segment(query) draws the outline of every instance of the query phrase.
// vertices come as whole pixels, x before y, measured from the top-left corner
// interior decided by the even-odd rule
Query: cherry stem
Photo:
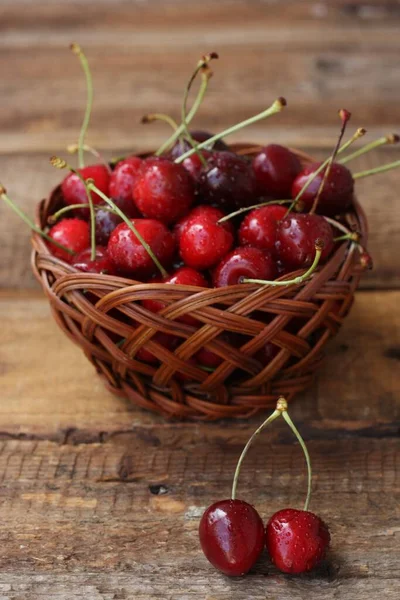
[[[317,169],[317,170],[310,174],[305,183],[294,199],[289,207],[285,217],[289,214],[298,203],[300,199],[304,192],[319,174],[329,163],[330,157],[328,157]],[[348,141],[343,144],[338,150],[337,154],[341,154],[349,147],[358,139],[366,134],[366,130],[362,128],[359,128]]]
[[[97,158],[107,169],[111,174],[112,170],[107,161],[101,153],[91,146],[84,144],[83,146],[83,150],[91,154]],[[67,146],[67,152],[72,155],[77,153],[79,149],[78,144],[71,144]]]
[[[347,240],[353,241],[354,242],[358,242],[360,238],[360,235],[356,232],[350,232],[334,238],[333,241],[336,242]]]
[[[151,123],[155,121],[161,121],[165,122],[170,125],[175,132],[178,128],[178,124],[177,123],[173,118],[166,114],[162,113],[150,113],[145,115],[144,115],[141,120],[141,124],[146,124]]]
[[[281,97],[276,100],[273,103],[269,108],[262,112],[227,129],[213,136],[207,140],[196,145],[196,149],[190,149],[175,160],[175,163],[180,163],[190,156],[196,151],[210,146],[220,139],[225,137],[248,126],[282,111],[286,104],[286,100]]]
[[[54,223],[64,214],[72,210],[86,208],[89,206],[86,204],[74,204],[65,206],[54,213],[48,217],[48,223]],[[95,205],[94,208],[95,211],[104,210],[115,214],[114,210],[107,206],[103,206]]]
[[[209,80],[211,75],[211,71],[207,71],[202,73],[202,81],[200,86],[199,91],[190,111],[189,112],[186,119],[186,123],[188,124],[192,121],[198,110],[203,100],[208,87]],[[155,153],[155,156],[159,156],[163,154],[185,131],[182,123],[175,132],[171,135],[169,139],[165,141]]]
[[[81,48],[78,44],[74,43],[70,47],[73,53],[77,55],[79,59],[86,78],[87,97],[85,113],[80,132],[78,146],[78,160],[80,169],[84,167],[84,149],[85,137],[89,124],[93,101],[93,89],[91,73],[87,59]]]
[[[272,422],[280,416],[282,412],[282,408],[278,408],[279,400],[278,401],[277,407],[275,410],[256,430],[252,435],[246,444],[240,456],[235,470],[232,487],[231,495],[231,499],[234,500],[236,499],[236,493],[237,487],[241,466],[246,455],[250,447],[255,439],[263,430],[266,427]]]
[[[319,187],[311,208],[309,212],[312,214],[314,213],[318,205],[321,196],[328,178],[331,171],[332,166],[340,147],[341,142],[343,138],[347,125],[347,124],[351,117],[351,113],[344,109],[343,109],[338,112],[342,121],[342,124],[338,139],[334,148],[323,175],[322,180]]]
[[[302,275],[295,278],[291,280],[281,281],[266,280],[246,278],[242,279],[241,283],[251,283],[263,285],[279,286],[296,285],[300,284],[309,277],[314,272],[318,265],[320,260],[323,248],[322,240],[317,239],[315,243],[315,256],[312,264],[306,272]]]
[[[0,196],[5,203],[29,226],[31,230],[35,231],[35,232],[55,246],[71,255],[75,255],[75,252],[59,243],[41,229],[35,225],[27,215],[11,200],[6,191],[4,187],[0,183]]]
[[[159,270],[163,278],[167,277],[168,275],[167,271],[165,270],[149,245],[140,234],[137,230],[134,224],[119,208],[115,203],[100,190],[96,187],[92,180],[88,179],[88,185],[89,189],[93,191],[102,198],[107,205],[111,207],[116,214],[122,219],[137,238],[144,248]]]
[[[381,146],[390,144],[394,144],[398,142],[400,138],[397,134],[389,134],[367,144],[358,150],[347,156],[337,161],[341,164],[346,164],[352,160]]]
[[[96,256],[96,233],[95,214],[94,205],[90,189],[86,181],[78,170],[75,169],[64,160],[56,156],[50,157],[50,162],[55,168],[62,169],[66,168],[77,176],[82,183],[85,189],[86,195],[87,195],[90,214],[90,229],[91,251],[91,260],[95,260]]]
[[[293,202],[290,200],[271,200],[273,201],[268,201],[246,207],[243,207],[238,210],[231,213],[225,216],[218,220],[219,225],[220,224],[229,220],[245,212],[255,209],[270,205],[280,205],[289,203]]]
[[[309,506],[311,496],[312,476],[312,471],[310,457],[306,446],[303,439],[295,425],[291,419],[286,409],[282,411],[282,415],[284,419],[289,426],[299,442],[304,454],[307,466],[308,478],[307,494],[306,499],[304,506],[304,511],[307,511]]]
[[[355,180],[381,173],[400,167],[400,160],[381,166],[368,170],[360,172],[353,174],[353,179]]]

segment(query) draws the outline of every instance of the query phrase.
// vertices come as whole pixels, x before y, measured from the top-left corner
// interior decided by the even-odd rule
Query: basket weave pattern
[[[157,283],[147,284],[116,276],[83,273],[53,256],[40,236],[33,233],[32,267],[49,301],[55,320],[73,342],[79,345],[112,391],[127,398],[137,405],[172,417],[211,420],[223,417],[246,417],[275,404],[278,395],[283,394],[289,399],[309,386],[322,359],[324,345],[337,332],[350,308],[361,273],[358,250],[345,241],[337,247],[329,260],[308,280],[299,285],[276,287],[247,284],[207,289]],[[41,228],[46,226],[48,216],[60,207],[62,199],[59,186],[49,197],[38,205],[36,221]],[[207,372],[189,360],[204,346],[224,360],[213,372]],[[267,364],[262,364],[255,356],[268,340],[279,347],[279,353]],[[356,202],[351,222],[362,234],[362,243],[366,243],[367,230],[365,216]],[[158,331],[178,337],[180,343],[173,352],[153,339]],[[147,364],[136,359],[137,351],[143,347],[159,359],[160,365]],[[167,306],[156,314],[145,309],[140,302],[146,299],[162,300]],[[221,336],[225,331],[248,336],[241,347],[234,346]],[[198,325],[189,325],[181,321],[182,315],[190,315],[198,321]],[[305,272],[301,270],[280,279],[290,279]],[[296,151],[304,164],[312,159]],[[250,144],[231,146],[235,152]]]

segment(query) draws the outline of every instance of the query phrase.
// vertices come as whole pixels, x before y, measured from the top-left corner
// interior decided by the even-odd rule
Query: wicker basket
[[[299,285],[273,287],[244,284],[221,288],[201,289],[183,285],[147,284],[115,276],[82,273],[53,256],[40,236],[33,234],[32,268],[49,300],[55,320],[73,342],[79,345],[105,382],[108,388],[139,406],[176,418],[212,420],[224,417],[247,417],[274,404],[280,393],[289,399],[309,386],[322,359],[324,345],[339,329],[351,306],[361,273],[359,252],[346,241],[338,246],[328,262],[318,269],[312,278]],[[48,218],[61,204],[61,192],[58,186],[49,197],[38,205],[36,223],[44,228]],[[223,358],[223,363],[212,372],[207,372],[190,360],[203,346]],[[349,218],[362,235],[362,244],[366,244],[367,228],[365,215],[356,201],[355,210]],[[181,344],[171,352],[152,338],[157,331],[179,336]],[[279,346],[279,353],[265,365],[254,357],[268,340]],[[162,300],[168,305],[156,315],[143,307],[141,301],[149,298]],[[147,364],[134,358],[142,346],[159,359],[160,365]],[[232,332],[247,336],[242,346],[233,345],[220,337],[223,332]],[[198,327],[181,322],[179,318],[190,313],[199,323]],[[250,144],[237,144],[230,147],[243,155]],[[312,160],[308,155],[295,151],[304,164]],[[252,145],[250,155],[257,150]]]

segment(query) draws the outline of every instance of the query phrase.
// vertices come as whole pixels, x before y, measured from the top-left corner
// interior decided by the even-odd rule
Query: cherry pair
[[[297,574],[311,570],[323,559],[330,542],[330,535],[328,527],[318,516],[308,510],[311,491],[311,481],[312,477],[310,460],[307,449],[297,429],[287,413],[287,401],[281,397],[274,412],[254,433],[247,443],[239,459],[234,476],[231,499],[219,501],[209,507],[203,514],[199,527],[200,543],[205,556],[217,569],[229,576],[240,576],[246,574],[254,565],[260,556],[265,544],[271,560],[279,570],[285,573]],[[242,462],[251,444],[266,426],[281,415],[288,424],[297,438],[304,452],[308,469],[308,491],[304,511],[288,508],[279,511],[272,515],[264,529],[263,521],[254,507],[244,501],[236,499],[236,488]]]

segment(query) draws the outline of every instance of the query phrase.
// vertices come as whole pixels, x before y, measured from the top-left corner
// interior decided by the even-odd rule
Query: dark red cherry
[[[61,188],[65,203],[68,205],[75,204],[87,204],[88,200],[85,187],[77,174],[71,173],[62,181]],[[78,170],[84,180],[92,179],[99,190],[108,196],[109,192],[110,172],[104,164],[88,166]],[[91,195],[94,204],[103,204],[104,200],[96,193],[92,191]],[[87,217],[89,213],[88,209],[77,209],[74,213],[80,216]]]
[[[169,153],[169,157],[173,160],[177,159],[183,154],[192,148],[191,144],[186,140],[182,139],[177,141]],[[206,131],[198,130],[190,131],[192,137],[195,141],[200,143],[206,141],[215,135]],[[218,140],[213,144],[213,149],[219,151],[228,150],[228,147],[223,140]]]
[[[121,272],[141,277],[147,277],[156,272],[157,268],[152,259],[136,236],[131,230],[125,222],[117,226],[111,234],[107,248],[108,254],[115,265]],[[156,256],[163,266],[167,266],[171,264],[175,250],[175,243],[172,235],[166,227],[159,221],[152,219],[134,219],[132,222],[141,236],[149,245]]]
[[[173,223],[187,213],[194,200],[194,186],[190,175],[182,165],[176,164],[165,158],[151,157],[143,161],[140,174],[134,183],[133,192],[133,199],[136,206],[143,215],[150,218],[158,219],[167,224]]]
[[[330,534],[327,525],[316,515],[308,511],[289,509],[283,509],[273,515],[266,526],[266,546],[272,561],[278,569],[286,573],[297,574],[311,570],[323,559],[330,542]]]
[[[263,366],[266,366],[273,360],[280,350],[280,348],[275,344],[271,342],[266,342],[264,346],[256,353],[255,358],[261,362]]]
[[[201,270],[209,268],[218,263],[229,251],[233,244],[234,239],[231,223],[226,223],[219,224],[218,221],[224,214],[216,208],[208,207],[213,210],[202,210],[199,209],[195,214],[191,213],[188,218],[187,222],[181,228],[178,234],[180,255],[185,264],[193,268]]]
[[[112,275],[116,273],[116,270],[108,255],[106,247],[96,246],[96,254],[95,259],[91,259],[91,248],[87,248],[74,257],[71,265],[83,272],[90,273],[108,274]]]
[[[354,181],[351,173],[347,167],[338,163],[333,163],[317,205],[317,212],[328,215],[333,215],[343,212],[351,206],[353,197],[354,187]],[[304,205],[306,212],[310,210],[312,206],[322,181],[325,170],[324,168],[301,195],[301,200]],[[291,193],[292,197],[295,198],[307,181],[310,175],[315,172],[321,163],[314,163],[305,167],[293,182]]]
[[[254,566],[262,551],[264,542],[264,530],[262,520],[254,507],[244,501],[227,499],[217,502],[209,507],[202,516],[199,527],[200,544],[206,557],[212,565],[223,573],[230,576],[243,576]]]
[[[254,158],[252,164],[258,190],[260,194],[266,194],[278,198],[289,198],[291,191],[293,181],[300,172],[302,167],[298,157],[287,148],[276,144],[270,144],[262,149]]]
[[[179,343],[179,338],[175,336],[159,331],[150,339],[167,348],[171,352],[175,350]],[[144,347],[141,347],[136,354],[135,359],[151,364],[159,364],[160,362],[158,358],[148,350]]]
[[[110,236],[112,232],[121,221],[121,218],[117,215],[105,209],[99,208],[95,213],[95,221],[96,243],[102,246],[106,246],[108,242]]]
[[[225,151],[223,152],[214,152],[207,161],[208,165],[203,171],[198,180],[198,192],[201,198],[207,203],[216,205],[220,208],[226,208],[229,210],[234,210],[254,203],[256,196],[256,184],[253,171],[250,164],[246,159],[231,152]]]
[[[187,170],[196,184],[199,180],[199,179],[203,172],[204,166],[202,161],[197,153],[195,153],[183,160],[182,165]],[[212,153],[203,149],[201,153],[204,159],[207,160],[211,157]]]
[[[314,214],[295,214],[291,213],[277,224],[277,235],[276,250],[280,259],[285,266],[301,268],[312,265],[315,255],[315,243],[319,238],[324,244],[321,257],[321,261],[327,260],[334,246],[333,237],[333,231],[330,225],[322,216]]]
[[[288,209],[278,204],[274,204],[258,208],[248,213],[245,217],[239,229],[239,240],[241,245],[254,247],[268,250],[274,253],[275,249],[277,222],[283,219]]]
[[[257,248],[247,247],[240,247],[235,249],[225,256],[215,269],[212,275],[214,287],[221,287],[240,283],[243,278],[249,278],[267,280],[271,280],[275,279],[277,272],[276,264],[270,253]]]
[[[128,218],[135,218],[141,216],[133,201],[132,196],[134,184],[138,176],[143,160],[136,156],[131,156],[118,163],[111,174],[109,188],[109,192],[110,196],[117,205]]]
[[[90,243],[90,237],[89,226],[87,222],[77,218],[70,219],[63,219],[57,223],[49,230],[48,235],[60,244],[76,253],[80,252],[88,247]],[[74,256],[63,250],[48,242],[48,245],[53,255],[63,260],[68,263],[70,263],[74,260]]]

